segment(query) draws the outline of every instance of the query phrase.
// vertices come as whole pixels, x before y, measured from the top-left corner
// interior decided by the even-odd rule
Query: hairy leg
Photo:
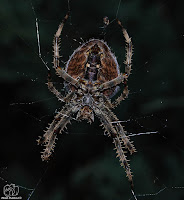
[[[48,76],[47,81],[48,89],[57,97],[59,101],[64,102],[63,94],[62,96],[61,93],[54,87],[51,77],[50,69],[48,72]]]
[[[124,61],[125,67],[125,72],[127,77],[125,78],[127,79],[131,72],[132,59],[133,51],[133,46],[131,40],[131,39],[128,34],[126,30],[123,26],[121,22],[118,19],[118,24],[119,24],[122,30],[125,40],[126,44],[127,44],[126,49],[126,60]]]
[[[57,31],[54,36],[53,43],[54,58],[53,61],[54,67],[56,70],[59,65],[59,61],[60,57],[59,53],[60,45],[60,36],[65,23],[67,20],[69,16],[69,13],[66,14],[66,15],[59,26]]]
[[[74,86],[78,88],[79,86],[79,81],[70,76],[65,70],[60,67],[57,67],[56,70],[56,74],[60,77],[64,79],[66,81],[70,83]]]
[[[108,136],[111,136],[113,138],[113,142],[115,145],[116,152],[117,154],[117,158],[118,156],[121,164],[121,166],[123,166],[124,167],[126,174],[131,185],[132,190],[133,188],[133,177],[131,171],[130,166],[128,162],[124,153],[123,148],[121,142],[122,144],[122,139],[120,135],[117,132],[115,128],[112,124],[110,119],[108,115],[101,110],[101,109],[96,107],[94,110],[94,111],[96,115],[100,120],[101,121],[103,126],[104,126],[106,133],[107,131]]]
[[[127,81],[132,69],[131,70],[132,63],[133,47],[131,40],[131,39],[128,34],[126,30],[122,25],[120,21],[118,19],[118,24],[119,24],[122,30],[125,40],[126,44],[127,44],[126,47],[126,60],[124,61],[125,67],[125,73],[121,76],[123,76],[123,81],[122,81],[124,85],[124,88],[122,93],[117,99],[116,98],[112,104],[112,108],[114,108],[120,104],[123,99],[124,101],[126,97],[127,99],[129,92],[127,82]]]
[[[67,20],[69,16],[69,14],[68,12],[59,26],[57,31],[56,32],[54,36],[53,43],[53,48],[54,56],[53,61],[54,67],[56,71],[56,74],[60,77],[62,77],[65,81],[69,82],[73,85],[77,87],[78,81],[70,76],[66,71],[59,66],[59,61],[60,57],[59,53],[60,47],[60,36],[63,29],[64,25]]]
[[[48,88],[54,95],[55,93],[55,95],[58,99],[59,101],[64,102],[68,102],[72,97],[74,93],[73,91],[72,93],[72,91],[67,94],[66,97],[62,97],[64,96],[62,95],[61,94],[54,86],[51,78],[51,74],[49,70],[48,77],[47,81],[48,79],[47,86],[48,84]]]
[[[37,140],[38,142],[38,144],[44,144],[45,148],[43,152],[42,153],[41,157],[43,161],[48,160],[54,150],[55,145],[55,141],[57,138],[58,133],[62,133],[63,130],[70,121],[71,117],[73,113],[77,112],[77,107],[73,107],[69,109],[69,107],[68,106],[64,106],[64,108],[56,115],[54,120],[53,121],[49,126],[45,132],[45,134]]]
[[[118,135],[119,135],[119,136],[125,147],[125,148],[129,150],[130,154],[132,154],[137,151],[136,150],[133,144],[132,143],[131,141],[130,143],[130,138],[125,134],[127,133],[123,128],[123,127],[120,123],[118,118],[117,117],[107,106],[104,105],[99,108],[106,114],[106,116],[110,117],[109,118],[111,123],[116,130]]]
[[[126,85],[123,90],[123,91],[120,96],[116,98],[113,102],[110,101],[112,100],[108,97],[104,95],[103,96],[104,101],[108,108],[114,108],[118,106],[121,102],[121,101],[126,99],[127,98],[129,93],[128,86]]]
[[[118,106],[121,102],[121,101],[127,99],[125,98],[129,98],[128,97],[129,92],[128,87],[126,79],[123,84],[124,84],[124,88],[123,91],[120,96],[115,99],[112,103],[112,108],[114,108]]]

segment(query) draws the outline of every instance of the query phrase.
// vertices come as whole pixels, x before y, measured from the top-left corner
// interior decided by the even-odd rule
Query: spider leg
[[[127,82],[125,79],[123,83],[124,84],[124,88],[123,91],[120,96],[115,99],[111,104],[111,102],[110,98],[104,95],[103,94],[103,98],[105,102],[108,106],[110,108],[114,108],[118,106],[121,102],[121,101],[126,99],[128,96],[129,92]]]
[[[60,36],[65,23],[67,20],[69,16],[69,13],[66,14],[66,15],[59,26],[57,31],[54,36],[53,45],[54,57],[53,61],[54,67],[56,70],[59,65],[59,61],[60,55],[59,56],[60,42]]]
[[[116,98],[112,104],[112,108],[114,108],[120,104],[123,99],[124,101],[126,97],[127,99],[129,92],[127,82],[128,78],[131,73],[132,68],[131,70],[132,62],[131,64],[133,52],[133,46],[131,40],[131,39],[128,34],[126,30],[122,25],[120,21],[118,19],[118,23],[122,29],[123,34],[125,39],[126,45],[127,43],[126,50],[126,60],[124,61],[125,67],[125,73],[123,75],[124,78],[122,82],[123,82],[124,86],[124,88],[122,94],[117,98]]]
[[[114,138],[113,137],[113,142],[115,145],[115,149],[117,154],[117,158],[118,156],[121,164],[121,166],[123,166],[127,175],[128,179],[130,183],[130,184],[132,191],[134,187],[133,180],[133,176],[130,168],[130,164],[129,164],[127,159],[125,155],[123,149],[122,151],[121,141],[118,136]]]
[[[63,129],[67,127],[66,126],[69,122],[70,124],[70,120],[73,113],[77,112],[78,108],[76,106],[69,109],[69,107],[68,106],[64,106],[64,107],[55,117],[53,121],[49,126],[45,132],[45,133],[42,138],[40,136],[38,140],[37,139],[38,144],[44,144],[45,146],[45,148],[43,152],[42,153],[41,157],[43,161],[49,160],[49,158],[54,150],[55,145],[55,141],[57,138],[58,133],[62,133]]]
[[[105,113],[99,108],[95,107],[94,110],[94,111],[96,115],[100,120],[101,121],[103,126],[104,126],[106,133],[107,131],[108,136],[110,136],[113,138],[113,142],[115,145],[116,152],[117,154],[117,158],[118,156],[121,164],[124,168],[129,181],[132,189],[133,189],[133,176],[131,172],[130,166],[126,157],[123,150],[122,143],[122,139],[120,135],[118,134],[116,129],[114,128],[108,115]]]
[[[107,116],[109,117],[111,122],[116,129],[118,134],[119,134],[119,136],[125,147],[125,148],[129,150],[130,154],[132,154],[136,152],[136,150],[133,144],[132,143],[131,141],[130,143],[130,138],[125,134],[127,133],[123,128],[123,126],[119,123],[119,119],[117,117],[108,107],[103,105],[101,108],[101,109],[106,115]]]
[[[128,96],[129,92],[127,82],[125,79],[124,81],[123,85],[124,83],[124,87],[123,91],[120,96],[115,99],[112,103],[112,108],[114,108],[118,106],[121,102],[121,101],[126,99]]]
[[[122,83],[125,77],[124,78],[124,74],[122,74],[116,77],[116,78],[106,82],[100,85],[97,89],[98,90],[102,91],[116,86]]]
[[[64,102],[63,95],[61,95],[61,93],[54,87],[51,77],[50,69],[48,72],[48,76],[47,81],[48,88],[58,99],[60,101]]]
[[[73,78],[63,69],[59,66],[59,62],[60,54],[59,56],[60,42],[60,36],[63,29],[64,25],[67,20],[69,16],[69,14],[68,12],[59,26],[57,31],[56,32],[54,36],[53,43],[53,47],[54,57],[53,61],[54,67],[56,71],[56,74],[60,77],[62,77],[65,81],[69,82],[73,85],[77,87],[78,87],[78,80],[77,80]]]
[[[128,34],[126,30],[122,25],[120,21],[118,19],[118,23],[122,29],[123,34],[125,39],[126,45],[127,43],[126,50],[126,60],[124,61],[125,67],[125,73],[120,75],[114,79],[104,83],[100,86],[101,91],[102,90],[107,89],[115,86],[119,84],[123,81],[128,78],[131,72],[131,68],[132,62],[131,64],[133,52],[133,46],[131,40],[131,39]]]
[[[126,79],[128,78],[131,72],[132,59],[133,51],[133,46],[131,40],[131,39],[128,34],[126,30],[123,26],[121,22],[119,20],[117,21],[121,28],[125,39],[126,45],[127,43],[126,50],[126,60],[124,61],[125,67],[126,77],[127,75]]]
[[[78,88],[79,86],[79,81],[75,79],[66,72],[65,70],[58,66],[56,69],[56,74],[60,77],[64,79],[66,81],[70,83],[74,86]]]
[[[64,96],[62,95],[61,94],[54,86],[51,78],[51,74],[49,70],[48,72],[48,78],[47,79],[48,83],[47,81],[48,88],[54,95],[55,93],[55,95],[58,99],[59,101],[64,102],[68,102],[72,97],[74,93],[75,92],[70,91],[72,92],[68,93],[66,97],[62,97]]]

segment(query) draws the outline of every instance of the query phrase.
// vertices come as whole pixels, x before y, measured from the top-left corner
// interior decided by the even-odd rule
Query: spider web
[[[182,8],[184,3],[180,0],[177,5],[169,1],[159,0],[155,2],[142,0],[94,1],[73,1],[69,0],[61,1],[30,1],[18,0],[14,2],[1,1],[1,19],[0,24],[1,28],[2,58],[1,78],[2,100],[2,125],[0,179],[0,192],[3,192],[3,187],[7,184],[14,184],[19,187],[19,195],[24,199],[107,199],[127,199],[150,200],[171,199],[180,200],[184,199],[183,148],[182,124],[183,114],[183,68],[182,51],[184,46],[183,16]],[[116,18],[120,19],[131,37],[134,45],[133,70],[128,83],[130,91],[129,98],[118,107],[115,112],[134,143],[138,152],[129,158],[134,177],[135,187],[135,194],[132,196],[123,168],[119,168],[119,163],[115,156],[111,139],[104,135],[97,120],[91,125],[84,122],[79,123],[74,119],[66,132],[60,137],[55,150],[54,156],[50,163],[41,163],[40,152],[42,148],[37,146],[35,141],[55,115],[61,109],[61,105],[53,95],[49,93],[45,84],[47,75],[47,68],[52,69],[52,38],[60,22],[68,10],[72,11],[71,15],[63,30],[61,49],[61,61],[64,65],[74,50],[85,41],[91,38],[97,38],[104,39],[113,50],[123,71],[124,49],[124,38],[116,23]],[[103,26],[103,16],[108,16],[110,22],[108,26]],[[55,84],[62,90],[63,86],[54,75]]]

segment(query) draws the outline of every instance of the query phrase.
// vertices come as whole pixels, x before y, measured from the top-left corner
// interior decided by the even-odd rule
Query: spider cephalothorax
[[[65,104],[60,112],[55,117],[53,121],[46,130],[44,135],[38,139],[38,144],[44,144],[45,148],[42,154],[42,160],[48,160],[54,150],[55,142],[58,133],[62,133],[63,130],[75,114],[77,120],[86,120],[90,123],[94,121],[94,117],[97,116],[101,122],[108,136],[112,137],[114,145],[121,163],[125,170],[132,187],[133,185],[131,170],[123,150],[123,145],[131,154],[135,152],[135,148],[129,139],[115,114],[110,110],[115,107],[128,96],[128,91],[127,80],[131,70],[132,44],[127,32],[122,26],[120,21],[117,21],[121,28],[127,44],[126,50],[125,73],[121,74],[119,68],[118,62],[108,46],[103,40],[96,39],[92,39],[82,45],[74,51],[66,65],[65,69],[59,65],[59,46],[60,37],[64,24],[68,17],[68,13],[59,27],[54,37],[53,45],[54,51],[54,68],[58,76],[64,79],[68,94],[64,98],[61,94],[54,86],[49,71],[48,80],[48,87],[51,92],[55,94],[58,99]],[[124,88],[122,94],[112,102],[110,98],[116,94],[121,83],[123,83]]]

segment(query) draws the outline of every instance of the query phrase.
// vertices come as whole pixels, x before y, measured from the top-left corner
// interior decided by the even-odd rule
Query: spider
[[[121,101],[128,97],[129,92],[127,83],[131,70],[131,63],[133,51],[131,39],[119,20],[116,20],[121,28],[126,44],[126,48],[125,73],[120,73],[120,68],[116,58],[104,40],[96,39],[92,39],[83,44],[74,51],[67,63],[65,69],[60,66],[59,60],[60,36],[65,23],[69,16],[69,12],[64,18],[54,36],[53,45],[53,49],[54,55],[53,59],[54,69],[56,70],[56,74],[64,80],[68,94],[64,97],[55,87],[52,81],[50,70],[48,74],[48,83],[47,81],[48,88],[58,99],[60,101],[65,103],[62,109],[54,118],[54,119],[45,132],[45,134],[37,140],[39,144],[43,144],[45,148],[41,155],[42,161],[48,161],[55,147],[55,141],[59,133],[62,133],[63,130],[72,118],[72,115],[76,115],[76,120],[86,120],[91,124],[94,120],[94,116],[97,116],[101,122],[106,134],[111,137],[115,146],[117,157],[119,157],[120,163],[124,168],[127,176],[132,188],[133,188],[133,176],[131,172],[130,166],[123,150],[123,146],[132,154],[137,151],[130,140],[115,114],[111,110],[120,104]],[[111,98],[118,92],[120,83],[123,83],[124,89],[120,96],[111,103]]]

